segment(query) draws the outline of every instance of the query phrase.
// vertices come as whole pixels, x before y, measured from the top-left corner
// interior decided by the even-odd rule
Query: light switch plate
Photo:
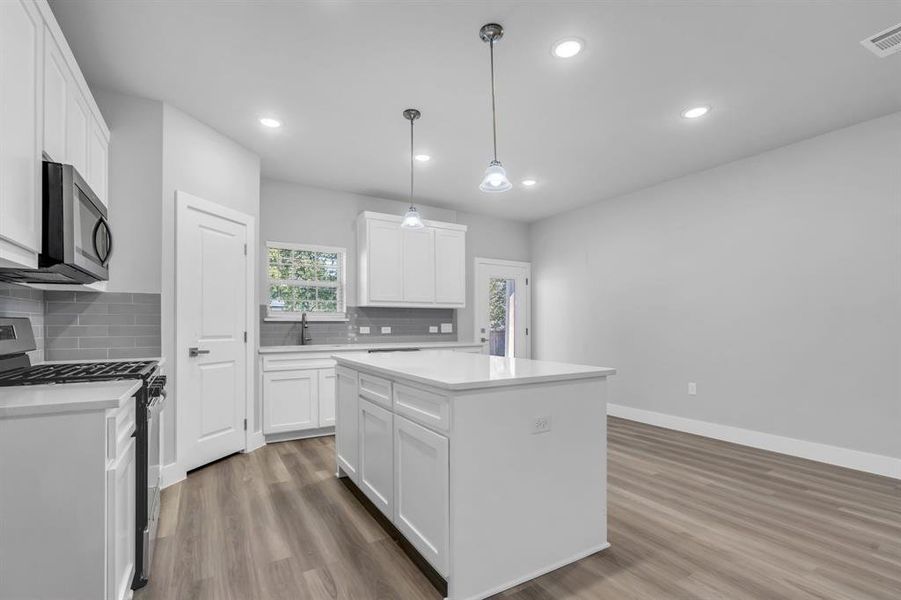
[[[389,326],[385,326],[381,327],[381,333],[384,334],[390,334],[391,332],[391,327]]]
[[[362,334],[367,335],[365,334],[370,334],[370,327],[368,326],[360,326],[359,329],[359,333]]]
[[[429,333],[438,333],[439,329],[438,326],[429,326]]]
[[[537,417],[533,420],[532,427],[532,433],[537,434],[549,432],[551,429],[551,415]]]
[[[452,333],[453,331],[453,324],[451,323],[442,323],[441,326],[441,333]]]
[[[697,384],[694,382],[689,382],[688,385],[688,394],[692,396],[698,395],[697,394]]]

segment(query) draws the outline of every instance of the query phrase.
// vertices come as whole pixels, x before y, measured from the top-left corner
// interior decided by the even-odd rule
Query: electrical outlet
[[[429,333],[438,333],[439,331],[439,330],[438,326],[429,326]]]
[[[534,419],[532,425],[532,433],[537,434],[549,432],[551,429],[551,416],[541,416]]]
[[[689,382],[688,385],[688,395],[692,396],[696,396],[697,394],[697,384],[694,382]]]
[[[390,334],[391,332],[391,327],[389,326],[385,326],[381,327],[381,333],[384,334]]]
[[[451,323],[442,323],[440,327],[441,327],[441,333],[452,333],[453,331],[453,324]]]
[[[359,329],[359,333],[365,335],[370,334],[370,327],[368,326],[360,326]]]

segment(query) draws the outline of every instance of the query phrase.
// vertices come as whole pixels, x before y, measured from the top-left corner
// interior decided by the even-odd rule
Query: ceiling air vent
[[[864,47],[868,49],[879,57],[883,58],[891,54],[901,51],[901,24],[899,24],[876,34],[860,42]]]

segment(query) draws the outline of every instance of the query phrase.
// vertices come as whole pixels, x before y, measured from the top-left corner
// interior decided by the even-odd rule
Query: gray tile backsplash
[[[78,360],[157,357],[161,355],[160,294],[137,293],[46,291],[44,297],[45,360]]]
[[[359,307],[348,307],[347,311],[349,320],[345,322],[310,322],[307,335],[312,338],[312,344],[333,344],[395,342],[422,342],[457,341],[457,315],[454,309]],[[266,305],[261,306],[260,346],[296,345],[300,343],[300,323],[292,321],[265,321]],[[439,332],[441,323],[453,323],[453,333],[429,333],[429,326],[439,326]],[[370,334],[358,334],[359,326],[370,326]],[[382,326],[391,326],[391,334],[380,334]]]
[[[32,362],[36,363],[44,359],[44,317],[45,311],[43,291],[8,283],[0,282],[0,316],[7,317],[28,317],[31,321],[36,343],[37,350],[29,353]]]

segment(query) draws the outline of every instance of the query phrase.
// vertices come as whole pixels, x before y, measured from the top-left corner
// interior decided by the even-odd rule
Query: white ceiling
[[[432,162],[418,166],[417,200],[435,206],[533,220],[901,109],[901,53],[880,60],[859,45],[860,40],[901,21],[901,1],[690,2],[389,2],[155,1],[58,0],[51,3],[89,83],[171,103],[221,131],[261,155],[264,176],[400,200],[408,194],[408,125],[400,112],[414,106],[424,113],[416,127],[417,150],[433,155]],[[477,37],[479,27],[490,20],[502,23],[507,33],[496,49],[499,122],[499,156],[517,187],[504,194],[485,195],[476,187],[491,156],[488,49]],[[587,40],[585,52],[566,62],[551,56],[551,43],[569,35]],[[711,114],[695,122],[679,118],[682,108],[710,103]],[[279,130],[265,130],[256,120],[263,115],[276,115],[285,125]],[[525,190],[517,181],[528,176],[538,178],[539,185]]]

